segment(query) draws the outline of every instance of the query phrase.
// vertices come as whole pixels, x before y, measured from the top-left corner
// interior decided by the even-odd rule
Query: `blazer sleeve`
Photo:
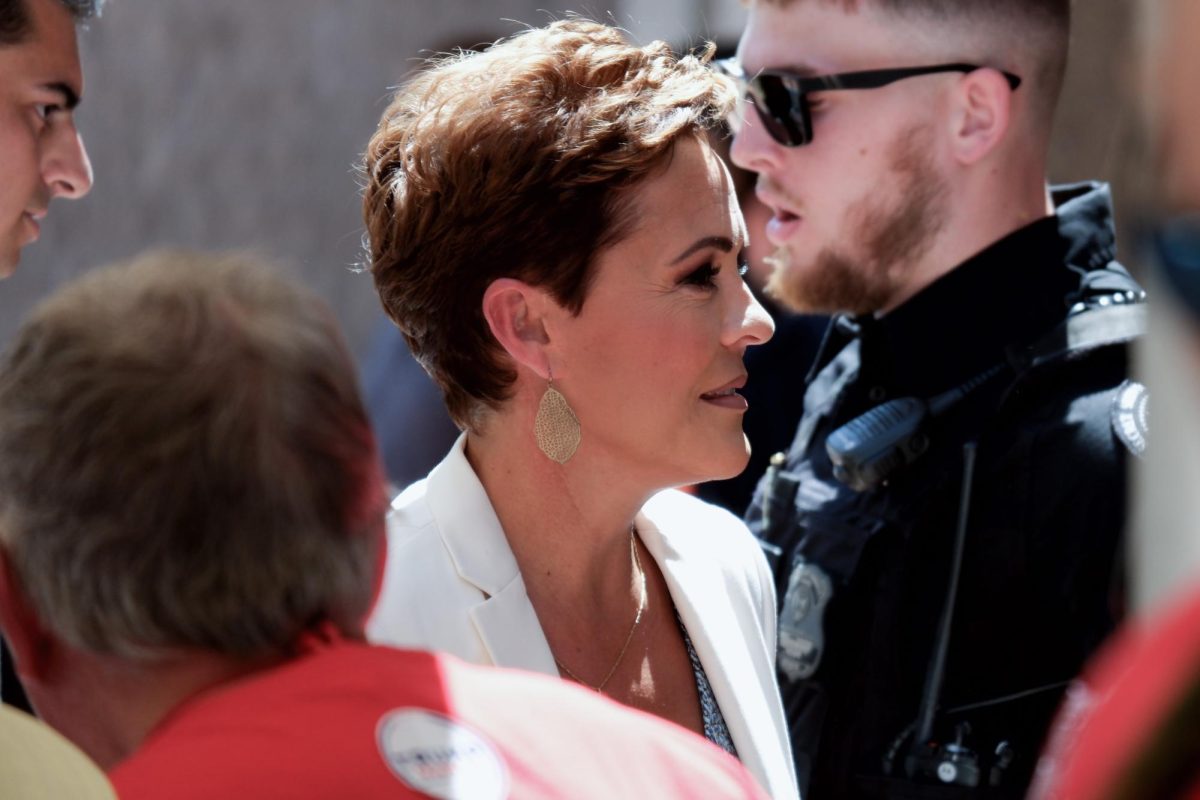
[[[759,606],[759,620],[767,646],[768,652],[773,658],[777,648],[777,607],[774,580],[764,554],[755,541],[754,551],[752,555],[755,561],[758,582]]]

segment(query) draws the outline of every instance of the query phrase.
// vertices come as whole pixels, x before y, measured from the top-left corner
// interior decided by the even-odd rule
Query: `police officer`
[[[775,560],[781,607],[778,664],[798,768],[809,800],[850,797],[1021,797],[1063,687],[1120,615],[1119,560],[1127,452],[1141,446],[1143,392],[1126,381],[1128,343],[1143,328],[1143,293],[1115,259],[1110,192],[1098,183],[1047,189],[1044,172],[1053,115],[1066,64],[1069,0],[861,0],[853,4],[754,1],[733,72],[743,79],[747,101],[732,152],[735,163],[759,173],[758,194],[774,211],[766,235],[777,248],[771,290],[796,310],[837,313],[810,377],[795,442],[763,478],[748,516]]]

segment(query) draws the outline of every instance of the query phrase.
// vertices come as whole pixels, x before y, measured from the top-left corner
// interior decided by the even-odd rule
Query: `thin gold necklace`
[[[647,586],[645,573],[642,568],[636,546],[635,527],[631,526],[630,533],[631,562],[639,576],[640,582],[640,599],[635,618],[624,643],[615,660],[602,681],[598,685],[594,685],[580,678],[555,656],[553,656],[556,664],[566,675],[578,683],[601,693],[622,661],[632,640],[634,634],[639,625],[647,606]]]

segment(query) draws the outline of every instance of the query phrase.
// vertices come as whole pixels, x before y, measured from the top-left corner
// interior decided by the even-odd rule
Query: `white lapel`
[[[516,562],[503,530],[484,489],[465,456],[466,434],[462,434],[446,457],[429,475],[426,498],[440,536],[459,576],[480,591],[480,602],[469,609],[469,616],[493,664],[558,675],[550,649],[528,597]]]
[[[661,570],[673,600],[707,676],[741,761],[774,797],[795,796],[786,754],[780,743],[780,731],[769,700],[773,692],[774,672],[765,655],[767,647],[744,585],[739,586],[718,560],[721,551],[705,546],[709,536],[697,536],[693,526],[712,524],[712,520],[681,513],[681,504],[670,503],[670,514],[653,514],[653,499],[638,517],[637,532]]]

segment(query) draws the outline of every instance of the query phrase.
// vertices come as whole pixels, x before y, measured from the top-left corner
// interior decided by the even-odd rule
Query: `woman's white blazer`
[[[425,479],[410,486],[393,502],[388,524],[388,553],[382,590],[367,629],[371,641],[398,646],[445,651],[470,662],[526,669],[555,676],[559,673],[506,538],[485,491],[464,455],[465,434]],[[798,792],[788,737],[775,676],[776,612],[773,584],[764,556],[746,527],[733,515],[678,491],[665,491],[652,498],[635,518],[638,535],[662,572],[676,607],[708,677],[741,761],[774,798],[795,798]]]

